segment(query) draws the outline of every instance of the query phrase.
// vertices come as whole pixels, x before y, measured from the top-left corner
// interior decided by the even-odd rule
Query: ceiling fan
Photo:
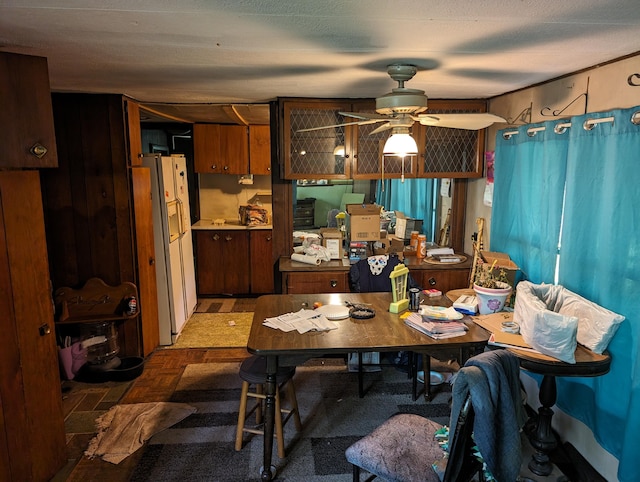
[[[398,87],[393,89],[392,92],[376,99],[376,114],[347,112],[338,112],[343,116],[360,120],[352,122],[309,128],[300,129],[296,132],[305,132],[350,125],[364,125],[385,122],[369,133],[374,134],[387,130],[392,129],[392,134],[408,134],[410,128],[416,121],[422,125],[472,130],[479,130],[497,122],[507,122],[501,117],[488,113],[468,113],[430,114],[424,113],[427,109],[427,97],[422,90],[406,88],[403,83],[413,78],[417,71],[417,66],[408,64],[393,64],[388,66],[387,72],[392,79],[398,83]]]

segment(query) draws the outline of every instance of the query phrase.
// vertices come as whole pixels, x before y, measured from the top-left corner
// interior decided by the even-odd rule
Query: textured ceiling
[[[263,103],[281,96],[308,97],[379,97],[397,85],[386,75],[387,64],[405,62],[417,65],[420,71],[406,86],[423,90],[432,98],[489,98],[640,51],[640,2],[636,0],[395,0],[277,0],[185,0],[145,0],[134,2],[119,0],[4,0],[0,5],[0,50],[48,57],[52,91],[123,93],[145,103],[153,103],[159,112],[169,109],[177,116],[207,114],[201,106],[163,107],[163,104],[236,104]],[[265,111],[239,107],[249,116]]]

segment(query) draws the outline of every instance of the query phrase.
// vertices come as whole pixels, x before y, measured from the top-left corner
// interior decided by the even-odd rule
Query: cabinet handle
[[[332,288],[336,288],[338,283],[337,284],[337,280],[330,280],[330,285]]]
[[[267,236],[266,239],[266,241],[271,241],[272,237],[271,236]]]
[[[45,156],[48,151],[46,147],[45,147],[40,144],[36,144],[31,147],[30,152],[35,156],[40,159]]]
[[[224,166],[223,170],[227,171],[229,168],[228,166]]]
[[[211,165],[211,169],[214,170],[218,169],[217,168],[217,165],[213,164],[215,165]]]
[[[429,278],[428,282],[430,286],[435,286],[436,284],[436,279],[432,277],[430,278]]]
[[[155,264],[155,259],[153,258],[149,258],[149,265],[152,266]]]
[[[233,237],[229,235],[226,235],[225,237],[225,241],[232,241],[233,239]]]
[[[44,324],[39,327],[39,332],[40,336],[44,336],[49,334],[51,333],[51,329],[49,325],[48,324]]]
[[[214,241],[218,241],[220,238],[220,237],[218,234],[214,234],[212,237],[212,238]]]
[[[267,167],[267,171],[270,172],[271,171],[271,167]]]
[[[346,159],[350,158],[350,155],[349,154],[345,154],[344,158]]]

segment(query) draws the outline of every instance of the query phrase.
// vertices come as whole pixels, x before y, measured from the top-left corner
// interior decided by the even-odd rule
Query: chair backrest
[[[474,442],[472,437],[473,431],[473,425],[475,414],[469,395],[465,400],[460,412],[455,428],[454,433],[449,435],[449,455],[443,480],[443,482],[467,482],[473,479],[474,476],[482,470],[482,463],[477,459],[473,453]]]

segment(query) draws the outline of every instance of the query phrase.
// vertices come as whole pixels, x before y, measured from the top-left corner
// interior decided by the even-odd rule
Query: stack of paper
[[[311,331],[329,331],[338,328],[338,324],[328,319],[325,315],[314,310],[306,310],[302,310],[285,314],[279,316],[265,319],[263,325],[274,329],[278,329],[285,332],[296,331],[302,334]]]
[[[405,319],[405,323],[409,326],[435,339],[445,339],[464,335],[469,328],[462,322],[452,321],[438,321],[424,317],[416,313],[413,313],[406,318]]]

